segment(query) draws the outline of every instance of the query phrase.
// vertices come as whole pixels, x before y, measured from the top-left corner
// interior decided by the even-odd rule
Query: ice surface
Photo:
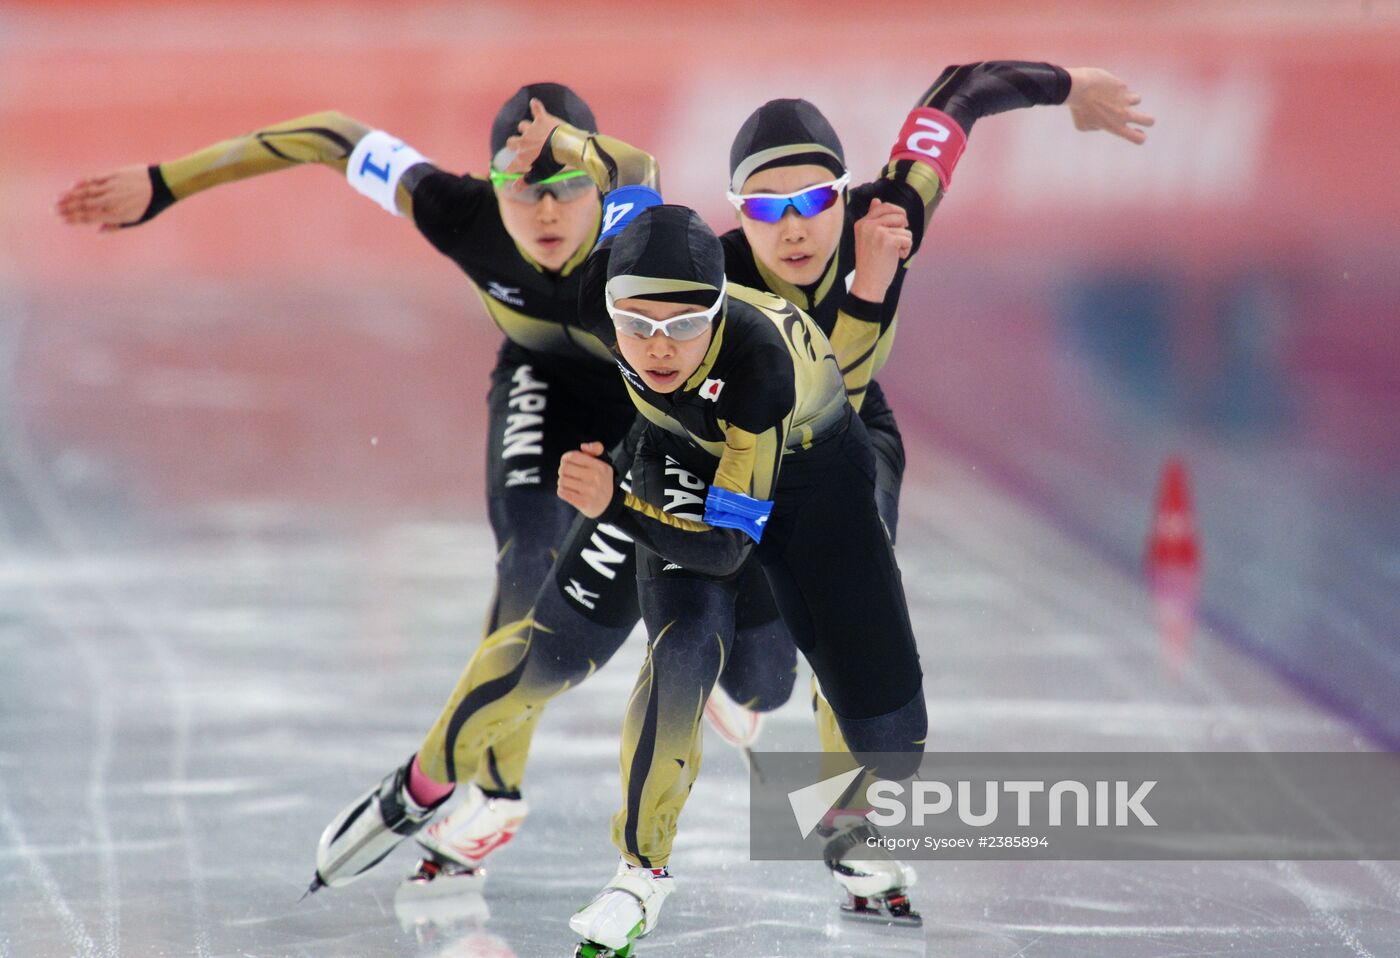
[[[614,871],[607,822],[618,800],[616,730],[641,654],[636,640],[582,689],[561,698],[542,720],[526,789],[535,811],[517,840],[492,860],[486,894],[398,916],[394,888],[414,863],[407,847],[358,883],[299,900],[312,874],[314,845],[326,821],[413,749],[474,646],[490,585],[490,534],[469,521],[392,519],[347,531],[330,518],[272,503],[164,520],[121,519],[141,532],[119,546],[96,510],[66,502],[40,465],[11,445],[0,531],[0,935],[0,956],[527,956],[572,954],[567,919]],[[1142,589],[994,491],[940,450],[914,449],[899,550],[926,671],[933,749],[1350,749],[1364,746],[1348,727],[1299,699],[1250,662],[1203,637],[1181,675],[1166,670]],[[639,955],[714,956],[918,955],[1013,956],[1395,955],[1400,952],[1400,878],[1392,863],[922,863],[914,900],[927,919],[924,932],[853,924],[837,918],[838,891],[819,864],[747,861],[747,781],[741,757],[713,737],[672,861],[680,886]],[[798,695],[767,724],[762,747],[814,748],[805,695]]]

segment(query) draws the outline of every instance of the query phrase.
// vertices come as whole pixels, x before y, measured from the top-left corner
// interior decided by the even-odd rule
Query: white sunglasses
[[[701,335],[711,324],[724,303],[727,281],[722,286],[714,304],[705,310],[685,313],[659,320],[616,307],[611,292],[605,295],[607,310],[619,334],[646,340],[658,333],[679,341],[691,340]]]
[[[758,193],[752,194],[740,194],[727,190],[727,199],[736,209],[749,218],[768,223],[775,223],[781,220],[789,206],[803,218],[812,217],[832,207],[850,181],[851,175],[847,172],[830,182],[811,185],[800,190],[785,194]]]

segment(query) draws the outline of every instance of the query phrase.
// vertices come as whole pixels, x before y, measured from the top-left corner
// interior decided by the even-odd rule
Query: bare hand
[[[580,451],[566,452],[561,458],[557,491],[558,496],[589,518],[597,518],[606,510],[614,495],[614,470],[608,462],[600,458],[605,450],[601,442],[590,442],[580,445]]]
[[[868,213],[855,223],[856,269],[850,292],[861,299],[872,302],[882,302],[902,260],[911,254],[913,243],[913,236],[905,210],[899,205],[882,201],[877,198],[872,200]]]
[[[507,139],[506,146],[515,151],[515,156],[504,172],[526,174],[539,156],[554,128],[562,123],[561,119],[550,114],[538,98],[532,98],[529,104],[533,119],[520,121],[517,134]],[[523,177],[514,184],[515,190],[525,189]]]
[[[139,220],[149,206],[152,196],[152,187],[146,165],[130,165],[99,176],[80,180],[58,196],[55,205],[55,213],[69,225],[77,226],[95,223],[100,224],[99,232],[110,232]]]
[[[1126,84],[1108,71],[1097,68],[1072,68],[1068,71],[1072,80],[1071,91],[1067,100],[1076,128],[1081,131],[1104,130],[1139,145],[1146,141],[1146,132],[1136,127],[1151,127],[1155,121],[1153,117],[1134,109],[1141,101],[1141,96],[1131,91]]]

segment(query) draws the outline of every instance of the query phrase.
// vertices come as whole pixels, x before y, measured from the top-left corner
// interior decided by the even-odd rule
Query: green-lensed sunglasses
[[[547,192],[560,202],[569,201],[596,187],[584,170],[566,170],[529,185],[520,190],[510,190],[506,194],[511,200],[527,204],[537,204]],[[493,160],[489,175],[493,187],[498,190],[521,179],[524,174],[503,172],[499,167],[507,165],[514,157],[513,151],[502,149]]]

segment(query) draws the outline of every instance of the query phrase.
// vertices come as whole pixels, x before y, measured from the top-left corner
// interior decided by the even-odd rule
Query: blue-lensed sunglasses
[[[814,216],[832,207],[851,179],[848,171],[837,179],[830,182],[814,185],[793,193],[785,194],[758,193],[754,194],[737,194],[731,191],[726,192],[729,202],[746,217],[766,223],[775,223],[782,219],[789,207],[805,218]]]

